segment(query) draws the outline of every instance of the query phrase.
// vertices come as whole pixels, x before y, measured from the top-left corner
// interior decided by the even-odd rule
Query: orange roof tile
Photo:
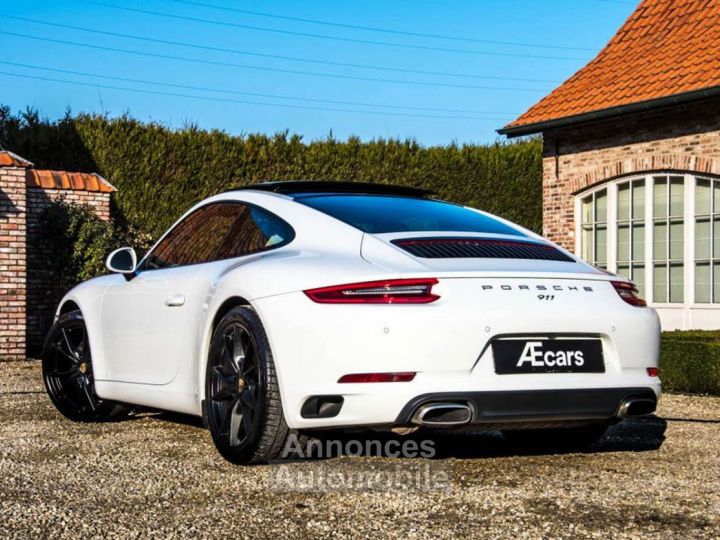
[[[70,173],[62,171],[54,171],[29,169],[26,174],[26,183],[28,187],[38,187],[48,189],[66,189],[108,193],[116,191],[116,188],[98,174],[80,173]]]
[[[542,131],[542,126],[533,127],[537,124],[584,115],[618,107],[648,102],[681,94],[691,97],[709,89],[717,90],[720,85],[720,0],[643,0],[617,33],[592,61],[522,115],[499,131],[512,136]]]
[[[26,186],[31,187],[38,187],[48,189],[60,189],[110,193],[117,190],[106,179],[95,173],[70,173],[63,171],[37,170],[32,168],[33,163],[9,151],[0,150],[0,167],[21,167],[26,168]]]
[[[0,150],[0,167],[32,167],[33,163],[17,155],[10,151]]]

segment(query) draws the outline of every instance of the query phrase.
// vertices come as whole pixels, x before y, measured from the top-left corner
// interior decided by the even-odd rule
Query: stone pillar
[[[26,169],[32,164],[8,152],[0,152],[0,361],[24,359],[26,354],[26,303],[27,293],[26,284],[27,280],[26,219]]]

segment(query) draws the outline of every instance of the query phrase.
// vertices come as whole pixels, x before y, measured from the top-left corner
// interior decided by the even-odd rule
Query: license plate
[[[600,339],[556,339],[512,340],[495,340],[492,345],[496,374],[550,373],[605,373],[602,346]]]

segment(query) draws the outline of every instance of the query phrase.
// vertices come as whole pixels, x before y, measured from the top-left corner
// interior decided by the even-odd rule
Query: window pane
[[[697,179],[696,196],[696,215],[707,214],[711,213],[711,197],[710,182],[709,180]]]
[[[607,261],[607,230],[606,226],[598,226],[596,230],[596,234],[595,251],[596,262],[600,265],[604,265]]]
[[[513,225],[506,224],[491,216],[463,206],[436,200],[410,197],[374,195],[320,195],[306,194],[295,198],[296,202],[303,204],[342,221],[364,232],[372,234],[413,231],[442,231],[502,234],[522,237],[526,235]]]
[[[682,222],[670,222],[670,259],[683,259],[684,246],[683,231],[684,227]]]
[[[607,192],[604,190],[597,193],[595,197],[595,222],[603,222],[607,221]]]
[[[629,244],[630,240],[629,227],[628,225],[618,225],[617,252],[617,257],[618,261],[629,261]]]
[[[713,228],[714,228],[713,235],[714,240],[713,241],[714,246],[713,249],[714,257],[719,259],[720,255],[720,218],[716,217],[714,221]]]
[[[645,297],[645,264],[634,264],[632,270],[632,279],[637,287],[641,297]]]
[[[675,303],[679,303],[683,302],[684,289],[683,278],[683,264],[670,264],[670,302]]]
[[[653,199],[654,199],[653,207],[653,213],[654,217],[663,217],[667,216],[667,177],[656,177],[655,179]]]
[[[675,176],[670,178],[670,215],[675,216],[682,216],[684,207],[684,178]]]
[[[147,268],[154,269],[201,263],[210,261],[221,244],[238,216],[246,207],[240,204],[215,203],[205,206],[195,211],[178,224],[162,241],[149,256],[145,264]]]
[[[592,210],[592,201],[594,197],[590,196],[582,200],[582,223],[589,223],[593,221]]]
[[[715,262],[713,265],[713,294],[714,302],[720,303],[720,262]]]
[[[653,301],[657,303],[662,303],[667,302],[667,285],[666,266],[664,265],[655,265],[653,269]]]
[[[644,260],[644,249],[645,229],[644,224],[636,224],[634,223],[632,227],[632,260]]]
[[[592,226],[588,227],[583,227],[582,236],[582,259],[586,261],[593,262],[592,253],[592,248],[593,244],[592,235]]]
[[[216,254],[215,259],[223,259],[242,256],[263,251],[272,247],[277,247],[290,241],[294,236],[294,231],[288,224],[272,214],[258,207],[246,207],[240,215],[227,236],[225,241]]]
[[[644,219],[645,198],[644,196],[645,192],[644,179],[643,181],[633,182],[632,187],[632,219]]]
[[[710,233],[710,219],[699,219],[696,221],[695,232],[695,259],[705,259],[710,258],[711,247],[710,242],[711,242]]]
[[[629,265],[625,264],[621,264],[623,265],[618,265],[618,268],[617,273],[622,276],[629,278],[630,278],[630,270]]]
[[[720,181],[715,180],[713,188],[713,196],[714,200],[713,207],[713,211],[716,213],[720,213]]]
[[[710,303],[710,298],[711,287],[710,284],[710,267],[709,263],[699,263],[696,265],[695,278],[695,302],[700,303]]]
[[[653,249],[653,260],[667,260],[667,223],[663,222],[654,224]]]
[[[625,220],[629,219],[630,215],[630,196],[629,183],[625,183],[618,187],[618,191],[617,195],[618,199],[618,208],[617,208],[619,220]]]
[[[211,203],[195,211],[176,226],[155,249],[149,256],[145,265],[147,269],[155,269],[202,263],[258,252],[290,241],[294,235],[292,228],[283,221],[264,210],[237,203]]]

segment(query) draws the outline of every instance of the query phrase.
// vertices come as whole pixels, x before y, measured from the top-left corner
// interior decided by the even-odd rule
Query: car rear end
[[[291,428],[366,426],[449,426],[474,425],[494,428],[574,425],[653,412],[661,389],[657,371],[660,326],[654,310],[645,306],[631,283],[588,266],[560,248],[516,226],[483,213],[493,223],[475,231],[427,218],[416,211],[404,231],[372,230],[372,218],[362,214],[346,220],[361,229],[371,223],[359,247],[361,263],[374,269],[370,279],[365,269],[357,280],[351,268],[343,282],[323,283],[322,272],[311,272],[305,290],[259,299],[255,304],[262,318],[269,322],[271,345],[278,362],[286,419]]]
[[[434,403],[467,405],[472,413],[460,423],[602,419],[652,412],[660,387],[657,371],[659,322],[653,310],[625,303],[609,280],[552,277],[536,278],[452,277],[443,274],[431,291],[440,298],[426,304],[323,304],[297,292],[260,301],[260,313],[272,321],[272,343],[280,363],[290,425],[297,427],[424,423],[416,417],[421,406]],[[629,400],[639,401],[637,405],[625,410]],[[324,405],[339,402],[342,397],[341,408]],[[334,415],[320,414],[324,406]]]

